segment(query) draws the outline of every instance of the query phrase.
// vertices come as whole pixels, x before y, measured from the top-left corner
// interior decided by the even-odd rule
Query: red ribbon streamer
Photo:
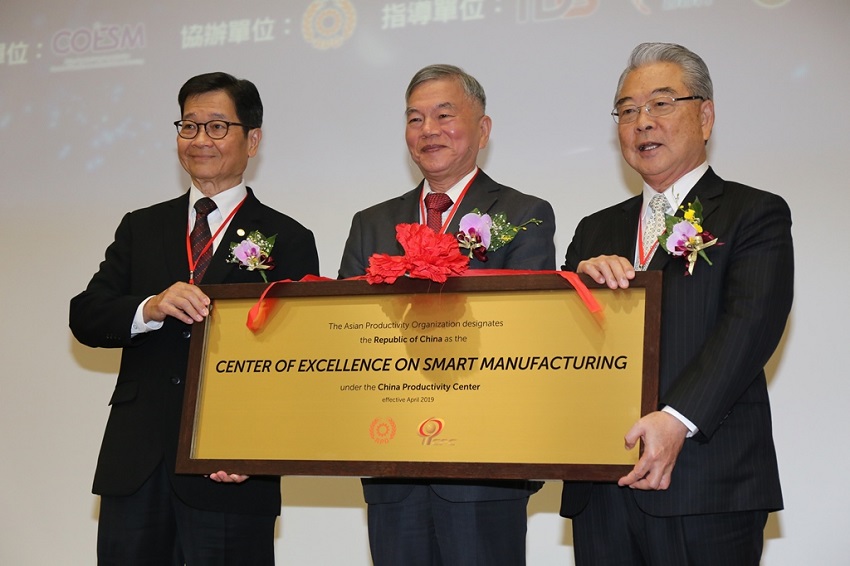
[[[544,271],[497,269],[477,269],[466,271],[462,276],[534,275],[541,274],[554,274],[559,276],[574,288],[588,310],[601,325],[603,318],[602,307],[576,273],[564,271]],[[274,304],[271,299],[266,300],[266,296],[271,289],[279,283],[293,283],[291,279],[286,279],[270,283],[261,295],[257,302],[249,309],[246,325],[252,332],[256,332],[263,328],[271,309]],[[306,275],[299,282],[313,282],[336,281],[338,280],[314,275]],[[366,276],[358,276],[342,280],[363,280]]]

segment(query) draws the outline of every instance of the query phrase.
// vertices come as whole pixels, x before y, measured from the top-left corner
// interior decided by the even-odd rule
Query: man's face
[[[200,128],[196,137],[192,139],[177,138],[177,145],[179,160],[198,188],[207,196],[212,196],[240,184],[249,159],[256,154],[262,134],[259,128],[250,130],[246,137],[245,130],[240,126],[231,126],[224,138],[215,140],[208,137],[204,128]],[[234,103],[225,91],[213,91],[188,98],[185,102],[182,119],[203,123],[213,120],[223,120],[229,122],[239,122]]]
[[[434,190],[446,191],[474,168],[479,150],[485,147],[488,142],[491,124],[490,118],[484,115],[480,105],[467,96],[458,80],[450,78],[426,81],[414,89],[407,103],[406,141],[411,157]]]
[[[622,155],[627,162],[654,190],[663,191],[684,175],[706,160],[705,142],[710,138],[714,120],[714,106],[712,101],[691,100],[675,102],[676,107],[672,114],[659,117],[650,117],[642,107],[636,122],[617,125]],[[627,75],[618,98],[618,104],[635,104],[639,106],[658,96],[670,96],[675,98],[694,95],[683,84],[681,66],[667,62],[653,64],[638,68]]]

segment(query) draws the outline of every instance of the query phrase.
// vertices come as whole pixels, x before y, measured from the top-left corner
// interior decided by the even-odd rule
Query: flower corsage
[[[250,271],[258,270],[264,282],[269,283],[264,271],[274,269],[274,261],[270,254],[275,242],[276,235],[267,238],[260,232],[256,230],[247,235],[246,239],[239,242],[234,242],[230,244],[230,254],[226,261],[229,263],[234,263],[238,264],[240,269],[246,269]]]
[[[679,257],[685,257],[687,264],[686,275],[692,275],[698,257],[703,258],[709,265],[713,265],[704,250],[714,245],[722,245],[719,239],[702,227],[702,206],[698,198],[692,203],[688,203],[687,208],[680,207],[684,212],[683,217],[665,216],[666,230],[658,238],[659,244],[668,254]]]
[[[468,250],[468,256],[483,262],[487,261],[487,252],[495,251],[512,241],[521,230],[527,230],[526,226],[531,223],[538,225],[543,222],[535,218],[529,220],[520,225],[512,225],[504,212],[495,213],[492,217],[488,214],[482,214],[477,208],[462,217],[459,224],[459,231],[456,235],[459,247]]]

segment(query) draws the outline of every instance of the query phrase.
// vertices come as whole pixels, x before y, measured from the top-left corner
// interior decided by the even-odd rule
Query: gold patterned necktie
[[[216,203],[208,197],[200,198],[195,204],[196,216],[195,223],[190,235],[190,240],[192,255],[196,262],[192,276],[195,283],[200,283],[206,270],[210,263],[213,254],[212,245],[206,245],[210,241],[212,237],[207,217],[209,213],[217,208]]]
[[[426,222],[429,228],[439,233],[442,227],[442,215],[453,203],[452,199],[447,195],[443,193],[431,193],[425,196],[426,216]]]

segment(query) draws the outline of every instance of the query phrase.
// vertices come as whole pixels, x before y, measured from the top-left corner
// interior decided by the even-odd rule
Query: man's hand
[[[182,282],[177,282],[164,291],[147,301],[143,309],[143,316],[146,323],[152,321],[163,322],[167,316],[176,318],[187,324],[202,321],[209,313],[210,300],[197,286]]]
[[[619,256],[598,256],[580,262],[577,268],[577,273],[583,273],[589,275],[596,283],[605,284],[611,289],[624,288],[628,288],[630,280],[635,277],[635,270],[631,262],[626,258]]]
[[[644,453],[631,472],[619,479],[618,485],[643,490],[665,490],[670,486],[672,473],[677,458],[683,446],[688,430],[686,426],[674,416],[662,411],[655,411],[641,418],[629,431],[624,438],[627,450],[632,450],[641,438],[644,444]]]
[[[247,475],[229,474],[224,471],[219,471],[209,475],[209,478],[214,481],[220,483],[241,483],[247,480],[250,477]]]

